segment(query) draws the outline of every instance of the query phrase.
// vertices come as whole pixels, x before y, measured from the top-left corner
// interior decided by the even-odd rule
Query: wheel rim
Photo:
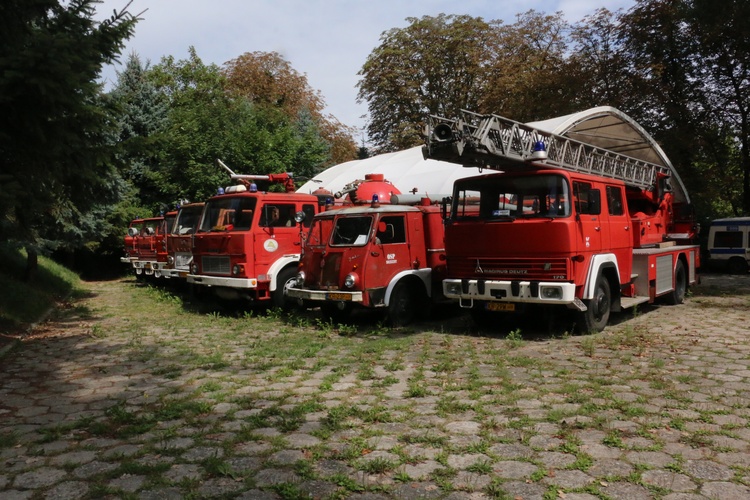
[[[594,301],[595,309],[594,314],[594,318],[598,323],[604,318],[610,307],[610,302],[609,298],[602,285],[597,287],[597,293]]]

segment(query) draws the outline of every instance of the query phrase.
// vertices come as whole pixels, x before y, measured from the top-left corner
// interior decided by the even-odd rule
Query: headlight
[[[299,271],[296,276],[296,285],[300,287],[304,285],[306,275],[305,275],[304,271]]]
[[[559,287],[542,287],[541,292],[541,297],[545,299],[562,299],[562,289]]]
[[[358,277],[356,273],[350,273],[345,277],[344,282],[344,284],[346,288],[353,288],[358,281]]]
[[[175,260],[173,256],[169,255],[171,256],[168,256],[167,261],[169,265],[173,265]]]
[[[193,263],[195,264],[192,264],[191,269],[192,274],[197,275],[199,271],[199,267],[197,263]]]
[[[232,268],[232,274],[236,276],[240,276],[239,275],[244,273],[244,266],[239,264],[235,264]]]
[[[460,283],[450,283],[445,285],[445,292],[448,294],[456,295],[460,295],[461,293],[461,287]]]

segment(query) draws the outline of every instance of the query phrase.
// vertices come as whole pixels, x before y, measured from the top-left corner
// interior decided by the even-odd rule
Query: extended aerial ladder
[[[628,185],[647,190],[655,188],[659,180],[671,178],[672,174],[670,167],[651,163],[532,127],[494,114],[484,115],[462,110],[459,119],[450,119],[431,115],[429,119],[426,144],[423,148],[423,157],[462,164],[467,167],[474,167],[505,171],[512,171],[524,168],[560,168],[565,170],[621,180]],[[671,190],[666,184],[663,189]]]

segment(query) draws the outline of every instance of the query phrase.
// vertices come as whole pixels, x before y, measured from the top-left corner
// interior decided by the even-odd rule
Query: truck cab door
[[[387,287],[394,275],[402,270],[411,268],[411,258],[409,245],[407,241],[407,227],[405,214],[382,214],[377,223],[376,230],[365,270],[365,282],[367,288]]]
[[[573,181],[574,216],[576,220],[577,232],[577,249],[578,253],[583,254],[589,257],[593,254],[598,253],[602,251],[602,225],[601,202],[601,191],[594,188],[590,182]]]
[[[602,210],[608,215],[607,232],[603,237],[610,239],[605,242],[616,256],[620,275],[620,283],[627,283],[631,281],[632,265],[632,252],[633,238],[630,218],[625,207],[623,191],[622,186],[605,186],[607,207]]]

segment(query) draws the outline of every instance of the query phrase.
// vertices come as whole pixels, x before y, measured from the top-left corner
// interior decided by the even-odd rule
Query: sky
[[[614,11],[621,8],[627,10],[635,4],[634,0],[347,0],[133,0],[128,9],[133,14],[143,13],[133,36],[126,44],[118,65],[105,68],[101,76],[107,87],[111,88],[129,55],[135,52],[143,63],[158,64],[162,57],[172,55],[176,60],[187,59],[189,47],[195,47],[197,54],[205,64],[223,64],[248,52],[277,52],[298,72],[305,75],[311,88],[320,92],[327,106],[325,111],[345,125],[362,129],[366,123],[367,106],[356,102],[358,75],[368,56],[380,43],[381,34],[393,28],[404,28],[410,24],[406,17],[436,16],[441,13],[482,17],[485,21],[502,20],[507,24],[515,22],[517,14],[533,9],[541,13],[550,14],[561,11],[569,22],[576,22],[602,6]],[[103,0],[97,7],[97,18],[103,19],[124,8],[129,0]]]

